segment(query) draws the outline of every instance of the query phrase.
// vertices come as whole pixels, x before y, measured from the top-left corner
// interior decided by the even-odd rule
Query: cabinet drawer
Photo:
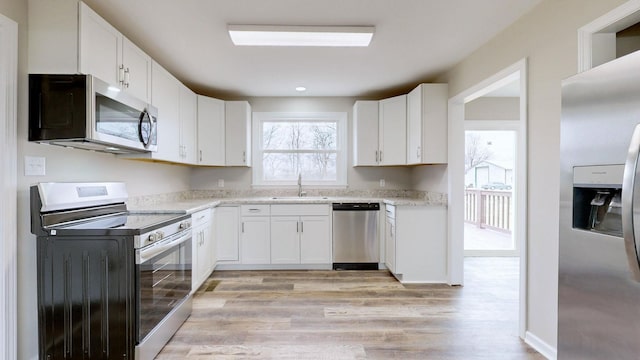
[[[202,210],[192,214],[192,227],[196,227],[210,222],[211,220],[211,209],[205,209],[207,210]]]
[[[300,205],[284,204],[281,205],[271,205],[271,214],[275,216],[304,216],[308,215],[315,216],[329,216],[329,204],[304,204]]]
[[[252,205],[242,205],[241,208],[241,216],[269,216],[270,214],[270,205],[256,204]]]

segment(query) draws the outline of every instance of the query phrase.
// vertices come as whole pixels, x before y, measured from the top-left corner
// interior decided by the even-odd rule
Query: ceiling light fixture
[[[306,91],[306,87],[300,86],[296,87],[295,90],[299,92],[303,92]]]
[[[369,46],[375,29],[373,26],[272,26],[250,25],[228,25],[228,31],[232,41],[237,46],[313,46],[336,47],[364,47]]]

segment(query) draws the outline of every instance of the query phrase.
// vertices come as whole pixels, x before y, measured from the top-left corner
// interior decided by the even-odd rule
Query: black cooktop
[[[182,214],[132,213],[123,213],[89,219],[72,223],[54,225],[47,228],[48,231],[55,230],[58,235],[69,234],[77,235],[79,233],[89,235],[138,235],[164,226],[176,222],[189,218],[190,215]]]

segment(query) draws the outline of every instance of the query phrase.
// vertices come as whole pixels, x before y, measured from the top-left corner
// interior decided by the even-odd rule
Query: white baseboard
[[[525,334],[525,338],[524,341],[533,348],[548,359],[551,360],[557,360],[557,349],[554,347],[548,344],[538,337],[532,333],[527,331]]]

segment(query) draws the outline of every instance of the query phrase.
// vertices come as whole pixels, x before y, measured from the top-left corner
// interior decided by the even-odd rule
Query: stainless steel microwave
[[[90,75],[29,74],[29,141],[118,154],[138,152],[157,151],[157,109],[149,104],[126,93]]]

